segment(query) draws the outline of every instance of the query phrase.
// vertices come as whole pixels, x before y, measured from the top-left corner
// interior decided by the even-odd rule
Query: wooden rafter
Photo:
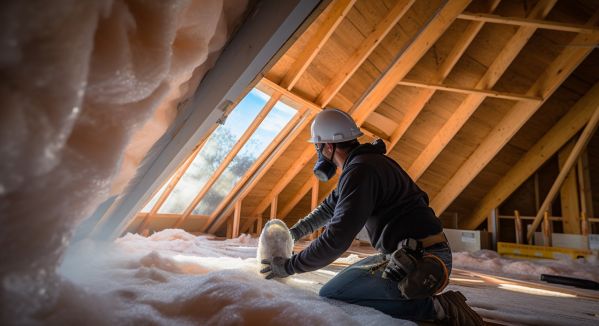
[[[468,95],[460,104],[453,114],[448,118],[446,122],[432,138],[425,148],[406,170],[414,180],[418,180],[468,120],[486,98],[486,94],[481,94],[473,93]],[[485,73],[477,83],[475,88],[480,89],[489,89],[493,87],[528,41],[530,37],[535,33],[536,27],[520,27],[507,42]],[[555,4],[557,0],[549,0],[545,1],[541,1],[533,8],[529,14],[530,17],[545,17]]]
[[[447,29],[456,18],[466,7],[471,2],[468,0],[455,0],[446,2],[435,14],[429,22],[419,33],[411,44],[398,56],[372,88],[369,91],[357,104],[352,113],[352,115],[360,127],[366,120],[369,114],[374,111],[394,88],[416,64],[426,52]]]
[[[440,215],[491,160],[521,127],[538,109],[543,103],[529,102],[517,102],[508,112],[458,170],[431,202],[431,207]],[[561,54],[552,62],[548,68],[537,80],[526,94],[533,95],[539,95],[546,100],[551,95],[594,48],[575,46],[581,44],[596,44],[599,40],[599,34],[580,34],[571,41],[570,45],[565,46]],[[587,25],[594,26],[599,18],[599,12],[596,12]]]
[[[276,219],[277,218],[278,206],[278,196],[275,196],[272,200],[270,204],[270,220]]]
[[[363,124],[367,117],[389,93],[393,89],[394,85],[388,85],[388,83],[396,83],[403,78],[434,42],[449,26],[457,16],[467,5],[471,1],[467,0],[461,0],[448,2],[436,13],[436,17],[429,22],[403,54],[397,57],[395,61],[382,79],[378,81],[377,85],[368,92],[352,115],[360,127]],[[279,194],[287,185],[306,165],[311,160],[315,154],[314,148],[309,144],[297,160],[288,170],[256,208],[252,215],[257,216],[261,214],[268,206],[273,197]],[[247,221],[243,229],[249,226],[250,221]]]
[[[313,182],[312,178],[306,182],[295,194],[292,198],[283,208],[280,212],[279,214],[281,218],[286,218],[287,216],[308,192],[313,186]]]
[[[484,22],[473,21],[469,23],[460,37],[456,40],[455,45],[448,54],[446,58],[441,64],[436,75],[431,82],[436,83],[442,83],[446,78],[483,26]],[[388,147],[388,153],[392,150],[415,120],[435,93],[436,89],[422,89],[419,93],[417,99],[410,105],[410,109],[402,119],[393,133],[390,138],[390,143]],[[499,4],[500,0],[496,0],[490,3],[489,11],[493,12]]]
[[[414,0],[400,0],[395,5],[383,19],[378,23],[374,29],[341,67],[340,69],[324,88],[317,97],[315,101],[320,107],[325,107],[333,98],[374,50],[389,32],[405,14],[414,2]]]
[[[322,108],[313,102],[302,97],[286,89],[270,80],[266,78],[262,78],[260,84],[267,88],[279,93],[299,104],[308,108],[316,113],[317,113],[323,110]],[[382,136],[364,127],[360,127],[361,131],[366,135],[372,138],[380,138],[386,140]]]
[[[327,12],[324,13],[324,19],[322,23],[318,28],[316,32],[303,49],[300,55],[295,61],[281,82],[282,87],[289,90],[293,88],[301,76],[319,52],[322,47],[330,37],[346,15],[352,7],[356,0],[334,0],[329,6]]]
[[[599,122],[599,105],[594,110],[593,114],[584,129],[569,155],[554,183],[550,189],[548,194],[541,206],[527,234],[528,241],[530,243],[537,228],[541,221],[543,214],[547,214],[547,209],[557,194],[564,180],[578,159],[580,154],[588,142],[595,131]]]
[[[209,232],[216,232],[224,220],[224,217],[229,215],[233,207],[229,204],[237,198],[242,198],[246,196],[261,179],[272,165],[298,135],[313,118],[314,112],[310,110],[301,110],[275,138],[267,148],[241,180],[237,182],[226,198],[224,198],[211,215],[208,223],[206,224]],[[253,215],[250,220],[253,222],[257,216]],[[241,230],[246,228],[245,223]]]
[[[541,97],[533,96],[529,96],[524,94],[520,94],[505,92],[496,91],[489,89],[470,88],[464,87],[444,85],[443,84],[429,83],[421,81],[409,80],[403,80],[398,83],[399,85],[423,88],[444,91],[465,94],[474,94],[488,97],[519,101],[542,101]]]
[[[180,227],[185,220],[192,212],[201,200],[211,188],[232,160],[236,156],[246,143],[280,98],[280,94],[274,93],[270,98],[256,117],[220,164],[216,171],[211,176],[191,202],[186,209],[179,220],[174,226],[175,228]]]
[[[599,27],[595,26],[582,25],[551,21],[537,19],[517,17],[508,17],[483,13],[476,13],[464,12],[457,17],[460,19],[485,22],[490,23],[505,24],[519,26],[526,26],[536,28],[578,33],[595,33],[599,32]]]
[[[471,215],[460,221],[460,228],[473,229],[483,222],[487,214],[493,207],[497,207],[530,177],[570,139],[580,130],[589,119],[594,110],[599,104],[599,84],[596,84],[583,98],[579,100],[575,106],[570,110],[538,141],[528,151],[500,180],[484,197],[476,206]]]

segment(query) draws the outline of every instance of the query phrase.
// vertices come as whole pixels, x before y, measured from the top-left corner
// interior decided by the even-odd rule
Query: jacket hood
[[[356,156],[363,154],[373,153],[374,154],[386,154],[386,145],[382,139],[378,139],[370,143],[366,143],[360,145],[354,149],[349,153],[348,157],[344,163],[344,167]]]

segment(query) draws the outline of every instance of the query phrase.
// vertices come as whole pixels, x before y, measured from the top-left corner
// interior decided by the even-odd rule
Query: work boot
[[[441,324],[459,326],[473,326],[484,325],[483,319],[472,309],[467,305],[465,296],[461,292],[455,291],[448,291],[434,297],[439,303],[444,310],[445,318],[440,320]]]

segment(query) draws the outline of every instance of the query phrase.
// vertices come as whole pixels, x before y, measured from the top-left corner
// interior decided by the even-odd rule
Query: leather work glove
[[[274,257],[271,259],[262,259],[261,264],[268,265],[259,272],[263,274],[270,273],[264,278],[271,279],[276,277],[279,278],[284,278],[289,276],[293,274],[293,272],[289,272],[286,267],[287,267],[289,260],[288,258],[280,257]]]

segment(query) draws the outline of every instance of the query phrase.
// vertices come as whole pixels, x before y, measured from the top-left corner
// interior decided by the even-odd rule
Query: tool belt
[[[428,236],[422,239],[418,239],[419,243],[420,241],[423,249],[426,249],[440,243],[447,243],[448,241],[444,233],[442,232],[441,232],[434,235]]]

